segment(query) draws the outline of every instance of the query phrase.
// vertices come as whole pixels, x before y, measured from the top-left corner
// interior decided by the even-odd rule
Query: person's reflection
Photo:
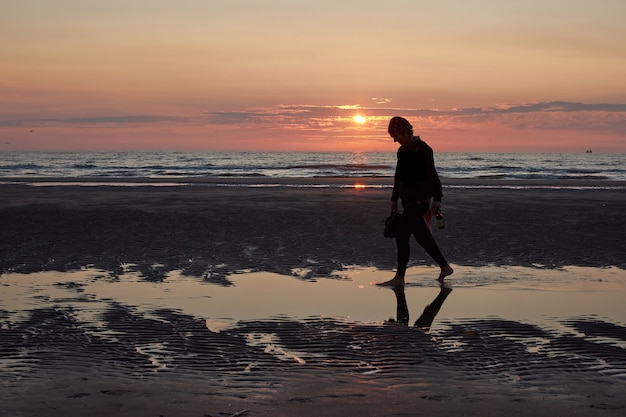
[[[416,321],[414,325],[425,331],[429,330],[435,318],[449,294],[452,292],[452,288],[445,285],[441,285],[440,290],[437,296],[430,304],[426,306],[420,317]],[[409,320],[409,312],[407,304],[403,285],[393,286],[393,290],[396,297],[397,303],[396,321],[400,323],[408,326]]]

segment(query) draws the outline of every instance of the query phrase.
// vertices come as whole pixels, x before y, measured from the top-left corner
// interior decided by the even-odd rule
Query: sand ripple
[[[312,318],[297,321],[284,317],[240,322],[235,327],[217,332],[208,330],[204,321],[166,308],[143,314],[120,304],[111,304],[101,315],[100,322],[81,322],[74,310],[55,307],[32,310],[24,320],[14,321],[5,312],[0,333],[0,378],[5,385],[19,384],[22,379],[44,378],[51,372],[82,372],[86,370],[143,378],[177,374],[198,374],[202,378],[250,387],[263,386],[274,380],[272,371],[320,371],[336,375],[346,374],[367,378],[389,378],[398,382],[417,379],[433,372],[433,366],[444,372],[451,371],[461,381],[485,379],[518,384],[538,384],[566,374],[611,382],[626,382],[626,327],[592,317],[573,318],[559,323],[559,328],[548,328],[495,318],[449,323],[440,331],[429,333],[396,323],[374,324],[351,323],[332,319]]]

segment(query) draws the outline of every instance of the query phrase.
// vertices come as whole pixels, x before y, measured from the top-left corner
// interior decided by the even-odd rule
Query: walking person
[[[391,203],[391,212],[398,212],[398,200],[401,201],[403,211],[396,237],[397,253],[397,270],[395,275],[391,280],[378,284],[388,286],[405,285],[405,276],[410,254],[410,236],[414,236],[417,242],[435,261],[441,269],[438,279],[442,283],[444,278],[452,274],[453,270],[445,258],[433,237],[431,230],[423,217],[430,210],[436,214],[441,212],[442,188],[438,174],[435,167],[432,148],[414,134],[412,125],[404,118],[396,116],[391,119],[388,128],[388,133],[400,146],[397,152],[397,159]]]

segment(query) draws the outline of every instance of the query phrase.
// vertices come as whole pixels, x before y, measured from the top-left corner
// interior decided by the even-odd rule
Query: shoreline
[[[308,185],[335,186],[339,185],[352,186],[356,184],[368,186],[393,186],[393,177],[379,177],[365,176],[361,177],[343,176],[307,177],[269,177],[265,176],[235,177],[228,176],[220,177],[46,177],[40,176],[38,177],[0,177],[0,185],[11,185],[46,184],[55,183],[61,185],[68,184],[73,185],[84,184],[121,184],[128,183],[140,185],[161,184],[192,185]],[[476,178],[470,179],[441,177],[443,187],[470,187],[483,186],[496,188],[501,186],[508,187],[541,187],[552,188],[556,187],[589,188],[598,188],[609,187],[617,189],[626,189],[626,181],[610,180],[584,179],[508,179]]]

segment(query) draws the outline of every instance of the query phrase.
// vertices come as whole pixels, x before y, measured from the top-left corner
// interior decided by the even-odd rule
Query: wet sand
[[[320,180],[325,188],[302,188],[280,183],[262,187],[238,187],[236,181],[179,186],[142,187],[0,185],[2,229],[0,247],[0,382],[3,386],[2,415],[185,416],[319,416],[336,415],[413,416],[431,415],[622,416],[626,408],[626,330],[624,242],[626,198],[624,189],[521,189],[466,188],[462,180],[443,190],[447,228],[434,234],[456,270],[443,297],[436,283],[436,267],[415,247],[405,289],[402,293],[370,284],[392,276],[395,256],[392,240],[382,238],[382,223],[387,214],[389,189],[377,187],[381,180],[369,180],[371,188],[342,187],[346,180]]]
[[[134,263],[147,280],[159,280],[172,269],[227,285],[229,274],[240,270],[267,271],[290,275],[294,269],[308,269],[308,277],[325,276],[351,265],[366,265],[389,271],[395,267],[395,248],[392,240],[382,238],[383,221],[389,212],[390,188],[338,188],[342,185],[358,183],[378,187],[388,184],[386,179],[333,179],[305,180],[328,188],[304,188],[295,180],[247,180],[267,184],[263,187],[239,187],[244,180],[219,179],[190,186],[115,187],[111,186],[30,186],[10,184],[1,185],[0,216],[4,220],[0,242],[0,271],[28,273],[43,270],[71,270],[87,265],[119,274],[122,264]],[[435,236],[450,262],[466,266],[507,265],[558,267],[570,265],[602,267],[614,265],[625,269],[626,191],[623,183],[619,189],[523,189],[524,182],[510,181],[510,189],[462,188],[477,182],[456,180],[445,182],[443,202],[447,228],[435,231]],[[417,249],[411,259],[417,265],[431,265],[422,252]],[[559,183],[541,182],[546,188]],[[494,182],[482,181],[487,187]]]

